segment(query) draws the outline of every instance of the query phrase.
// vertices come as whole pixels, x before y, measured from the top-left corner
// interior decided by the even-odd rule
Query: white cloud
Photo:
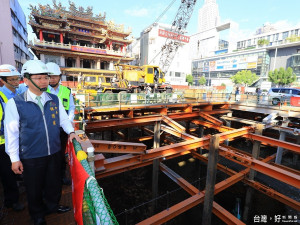
[[[149,13],[148,9],[144,8],[140,8],[142,9],[129,9],[125,10],[125,14],[136,17],[143,17],[148,15]]]
[[[284,29],[289,28],[300,25],[300,21],[296,22],[292,22],[287,20],[282,20],[278,21],[274,23],[271,24],[275,27],[275,29],[281,30],[279,29]]]

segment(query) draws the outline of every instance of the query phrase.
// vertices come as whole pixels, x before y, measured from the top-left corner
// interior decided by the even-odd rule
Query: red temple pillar
[[[127,45],[125,44],[124,43],[123,50],[124,48],[124,53],[126,53],[126,49]]]
[[[63,43],[63,35],[64,34],[60,33],[60,43]]]
[[[40,42],[42,42],[43,41],[43,37],[42,28],[39,32]]]

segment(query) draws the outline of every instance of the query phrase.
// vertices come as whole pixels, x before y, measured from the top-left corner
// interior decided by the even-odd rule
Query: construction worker
[[[0,126],[1,130],[0,131],[0,173],[4,194],[4,205],[9,208],[13,208],[14,211],[20,211],[24,209],[24,205],[19,202],[19,192],[18,188],[16,175],[14,173],[11,168],[11,162],[9,157],[5,151],[4,125],[4,111],[6,104],[8,100],[11,96],[10,95],[6,96],[1,90],[0,92],[0,118],[1,122]],[[0,65],[0,77],[5,86],[9,84],[14,87],[17,86],[20,76],[20,73],[16,69],[16,68],[8,64]],[[12,83],[17,83],[14,85],[10,84]],[[11,90],[10,88],[6,90]],[[6,93],[11,93],[7,91]]]
[[[74,129],[66,113],[62,104],[57,96],[46,92],[49,82],[49,72],[45,64],[39,60],[29,60],[23,65],[21,74],[24,76],[24,81],[28,87],[27,91],[9,100],[6,105],[5,112],[6,151],[11,159],[12,165],[12,170],[17,174],[23,174],[27,195],[28,207],[30,215],[35,225],[46,224],[45,215],[56,212],[61,213],[69,211],[71,207],[59,205],[62,187],[61,178],[60,126],[67,132],[71,140],[75,138],[80,141],[79,137],[74,133]]]
[[[17,73],[20,75],[6,76],[2,76],[1,79],[2,83],[4,84],[0,89],[1,92],[4,93],[7,98],[8,99],[12,98],[24,92],[25,88],[24,87],[20,87],[19,85],[21,77],[20,73],[16,70],[14,69],[16,68],[8,64],[4,64],[2,65],[1,66],[2,70],[11,70],[14,72],[10,73],[11,74],[15,74]],[[9,73],[8,71],[7,74],[9,74]]]
[[[61,76],[61,72],[60,68],[56,63],[50,62],[46,64],[46,65],[50,73],[50,80],[47,92],[57,95],[61,101],[69,117],[69,120],[73,123],[74,118],[75,106],[73,96],[71,92],[70,88],[60,85]],[[63,158],[62,163],[62,183],[65,185],[71,185],[71,180],[67,177],[66,172],[66,170],[65,151],[68,139],[68,134],[63,131],[63,129],[61,129],[60,138],[61,142],[62,158]]]

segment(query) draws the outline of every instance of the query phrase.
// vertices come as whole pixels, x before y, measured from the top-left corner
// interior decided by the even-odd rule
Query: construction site
[[[299,170],[299,108],[287,106],[272,106],[238,103],[211,98],[209,101],[184,99],[177,103],[167,102],[141,104],[122,104],[103,106],[85,106],[80,122],[80,128],[77,132],[83,140],[82,145],[83,150],[93,149],[95,155],[87,157],[95,172],[95,176],[116,219],[118,224],[200,224],[250,224],[263,220],[269,223],[298,223],[300,205],[299,200],[300,177]],[[75,224],[72,212],[65,214],[46,217],[48,224]],[[16,217],[14,211],[8,211],[3,224],[26,224],[26,216]],[[71,203],[71,189],[64,189],[63,203]]]

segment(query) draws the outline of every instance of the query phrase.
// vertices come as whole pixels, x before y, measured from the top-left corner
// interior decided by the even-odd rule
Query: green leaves
[[[235,75],[230,78],[231,79],[233,83],[238,84],[242,84],[248,86],[254,83],[258,78],[258,76],[254,73],[253,73],[249,70],[244,70],[237,72]]]
[[[271,71],[268,73],[269,81],[279,86],[283,86],[288,85],[292,83],[296,80],[296,76],[292,69],[293,68],[288,67],[286,71],[283,67],[279,67],[281,68],[279,70],[275,69],[274,71]]]
[[[188,85],[193,85],[193,76],[190,74],[189,73],[186,77],[186,82],[188,82]]]
[[[268,45],[269,45],[270,41],[266,39],[259,39],[261,40],[257,40],[259,41],[257,42],[259,46]]]
[[[201,85],[205,85],[206,84],[206,80],[204,76],[202,76],[201,78],[200,76],[199,83]]]

